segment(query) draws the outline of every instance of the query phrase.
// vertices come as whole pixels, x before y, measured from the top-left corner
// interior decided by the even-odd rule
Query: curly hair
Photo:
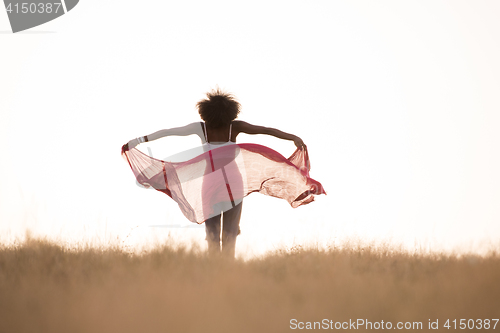
[[[240,111],[241,105],[232,94],[224,92],[218,88],[211,91],[206,94],[207,98],[200,101],[197,104],[198,111],[201,117],[209,127],[218,128],[229,125],[234,119],[236,119]]]

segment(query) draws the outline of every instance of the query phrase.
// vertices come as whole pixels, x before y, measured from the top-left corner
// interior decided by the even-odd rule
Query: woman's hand
[[[140,142],[136,139],[132,139],[127,143],[122,146],[122,153],[131,149],[135,148],[139,143]]]
[[[293,141],[297,148],[304,149],[306,149],[306,145],[304,143],[301,138],[297,137],[295,137]]]

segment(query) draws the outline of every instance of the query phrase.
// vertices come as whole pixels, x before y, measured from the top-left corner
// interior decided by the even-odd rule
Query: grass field
[[[391,323],[393,330],[399,323],[413,331],[428,331],[429,320],[438,323],[439,331],[455,331],[452,320],[456,319],[457,331],[461,319],[474,319],[474,328],[487,325],[485,319],[490,319],[490,331],[500,331],[500,323],[493,330],[494,319],[500,317],[500,253],[493,251],[487,256],[431,254],[412,254],[390,247],[349,244],[326,251],[298,248],[286,251],[277,251],[261,258],[244,261],[208,257],[201,251],[163,246],[138,254],[132,254],[118,247],[98,248],[89,246],[76,249],[29,237],[24,243],[0,247],[0,332],[282,332],[299,331],[301,327],[335,331],[351,322],[359,323],[358,331],[371,331],[368,321],[375,332]],[[443,327],[448,318],[451,329]]]

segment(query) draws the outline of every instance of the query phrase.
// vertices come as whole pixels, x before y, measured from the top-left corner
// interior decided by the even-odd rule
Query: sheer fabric
[[[294,208],[312,202],[315,195],[326,194],[321,183],[309,177],[310,165],[307,150],[297,149],[288,159],[277,152],[265,146],[254,144],[229,144],[213,148],[195,157],[184,162],[169,162],[153,158],[145,154],[136,148],[122,150],[122,156],[129,164],[139,184],[147,188],[151,187],[166,194],[174,200],[188,220],[197,223],[202,223],[209,218],[228,210],[241,202],[243,198],[251,193],[256,192],[286,200]]]

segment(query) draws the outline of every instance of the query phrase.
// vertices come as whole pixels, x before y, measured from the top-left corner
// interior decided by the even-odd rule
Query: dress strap
[[[228,142],[232,141],[231,140],[231,136],[232,122],[230,124],[229,137]]]
[[[206,143],[208,143],[208,136],[205,122],[201,122],[203,123],[204,132]]]

